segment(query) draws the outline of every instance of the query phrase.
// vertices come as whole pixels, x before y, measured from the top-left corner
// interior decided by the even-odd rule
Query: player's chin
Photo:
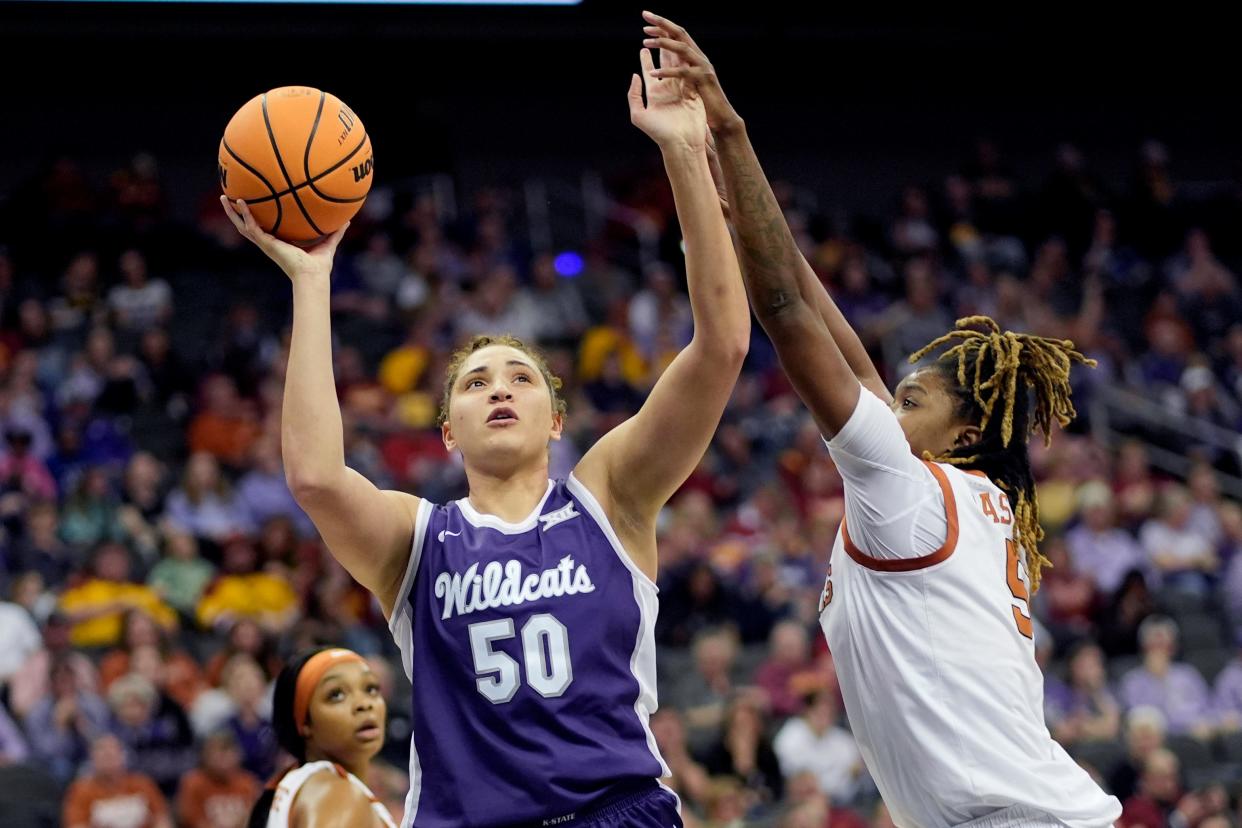
[[[383,729],[379,726],[357,729],[352,736],[355,743],[365,748],[373,746],[376,752],[383,746],[384,736]]]

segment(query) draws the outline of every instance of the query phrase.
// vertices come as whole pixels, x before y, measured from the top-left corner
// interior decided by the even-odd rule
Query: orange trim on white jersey
[[[946,541],[938,550],[922,557],[912,558],[884,559],[873,557],[861,551],[852,541],[848,532],[847,521],[843,517],[841,525],[844,549],[855,562],[871,570],[883,572],[910,572],[930,567],[945,561],[952,555],[957,543],[959,532],[958,516],[953,490],[943,470],[933,462],[923,461],[936,479],[943,494],[947,525]]]

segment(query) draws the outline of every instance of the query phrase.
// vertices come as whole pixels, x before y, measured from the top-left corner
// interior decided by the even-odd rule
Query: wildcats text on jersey
[[[442,619],[447,620],[455,614],[461,616],[488,609],[528,603],[542,599],[594,592],[595,588],[584,564],[575,565],[573,557],[568,555],[561,559],[557,567],[523,576],[522,564],[515,559],[505,562],[491,561],[479,573],[479,563],[474,563],[464,572],[440,572],[435,581],[435,595],[443,601]]]

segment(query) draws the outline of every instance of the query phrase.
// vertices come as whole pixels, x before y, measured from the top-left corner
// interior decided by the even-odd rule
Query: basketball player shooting
[[[643,49],[628,95],[631,120],[660,146],[683,233],[694,331],[692,340],[666,369],[639,412],[597,441],[566,480],[548,480],[548,445],[561,437],[565,409],[555,379],[538,353],[512,337],[480,336],[456,353],[449,366],[441,415],[443,444],[463,457],[470,493],[460,501],[439,506],[404,492],[382,491],[344,464],[341,420],[332,371],[328,278],[343,229],[309,251],[285,243],[259,230],[244,203],[223,204],[237,229],[277,263],[292,281],[295,314],[281,425],[286,476],[299,503],[310,514],[332,553],[381,602],[413,686],[412,779],[403,826],[517,825],[680,826],[676,797],[656,781],[668,773],[647,723],[655,708],[656,516],[702,458],[730,395],[748,347],[750,316],[733,247],[709,169],[704,103],[678,79],[656,79],[652,52]],[[661,65],[678,65],[674,54]]]
[[[821,603],[821,623],[834,658],[847,711],[858,745],[896,824],[905,828],[961,826],[1110,826],[1121,814],[1120,802],[1104,793],[1050,736],[1043,719],[1043,680],[1035,659],[1028,598],[1046,561],[1039,551],[1038,505],[1027,452],[1028,435],[1037,428],[1049,440],[1053,423],[1067,424],[1074,416],[1069,383],[1071,364],[1088,362],[1069,342],[1003,331],[990,318],[970,318],[911,357],[913,363],[949,344],[937,359],[906,377],[890,395],[861,343],[797,248],[748,138],[744,123],[727,101],[711,63],[683,27],[646,12],[645,45],[678,55],[680,62],[654,71],[655,78],[681,80],[683,92],[705,102],[750,301],[795,388],[814,416],[845,483],[846,515],[835,542]]]

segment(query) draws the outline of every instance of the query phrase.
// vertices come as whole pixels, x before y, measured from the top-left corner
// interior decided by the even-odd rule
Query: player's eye
[[[481,386],[485,384],[482,379],[474,379],[467,382],[466,388],[468,389],[473,388],[477,386]]]
[[[528,383],[532,381],[528,374],[518,374],[515,379],[527,381]]]
[[[910,408],[918,406],[909,397],[902,399],[901,404],[902,408]]]
[[[372,684],[367,687],[367,692],[373,695],[378,695],[380,691],[380,686],[376,684]]]
[[[343,690],[339,688],[331,690],[328,696],[328,701],[333,702],[339,701],[344,698],[345,694]]]

